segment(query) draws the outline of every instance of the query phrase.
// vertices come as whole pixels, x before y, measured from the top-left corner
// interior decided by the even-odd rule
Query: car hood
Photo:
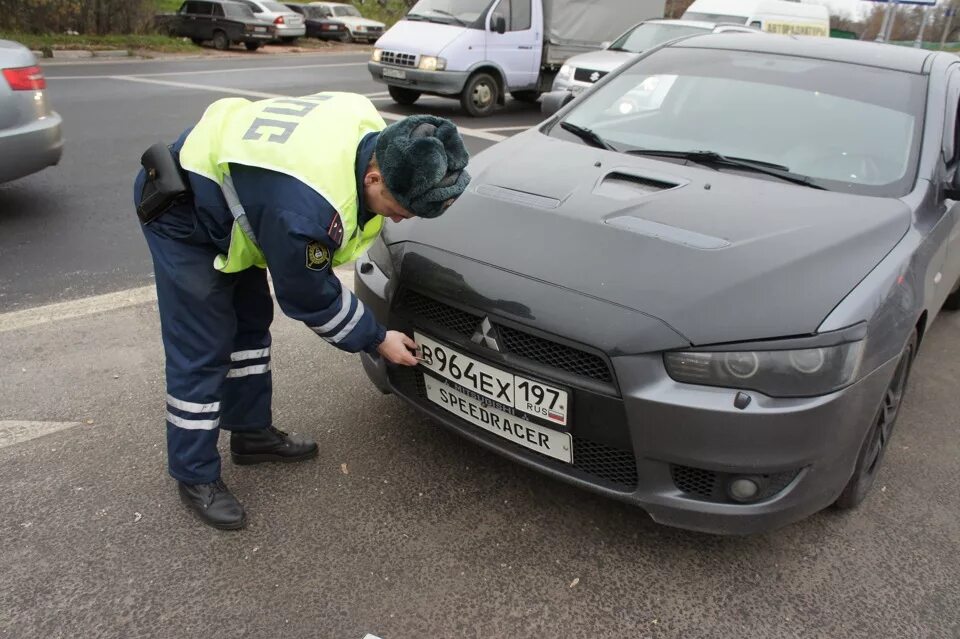
[[[396,51],[426,55],[438,55],[450,44],[465,33],[465,28],[458,26],[422,21],[401,20],[388,29],[377,41],[378,48]]]
[[[384,23],[361,17],[349,16],[334,16],[332,19],[347,25],[354,26],[384,27]]]
[[[388,243],[411,241],[657,317],[696,346],[813,334],[826,316],[902,238],[910,226],[910,209],[899,200],[821,191],[776,180],[619,154],[546,136],[535,130],[514,137],[479,154],[469,166],[473,178],[469,188],[443,216],[434,220],[414,220],[392,227],[385,236]]]
[[[639,54],[620,51],[602,50],[582,54],[571,57],[565,63],[572,67],[609,72],[613,71],[629,61],[639,57]]]

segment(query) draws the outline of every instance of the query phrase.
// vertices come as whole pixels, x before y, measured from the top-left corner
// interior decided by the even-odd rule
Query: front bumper
[[[425,399],[420,370],[388,366],[376,356],[362,355],[365,373],[382,392],[396,394],[422,412],[465,437],[512,460],[579,487],[641,507],[658,523],[718,534],[751,534],[772,530],[807,517],[833,503],[850,477],[859,448],[896,363],[890,362],[852,386],[828,396],[802,399],[775,399],[751,392],[752,401],[743,411],[734,407],[736,391],[675,383],[666,373],[660,353],[610,358],[615,381],[608,392],[591,383],[573,387],[573,465],[553,460],[478,428]],[[380,270],[362,258],[358,263],[355,287],[358,297],[381,317],[389,317],[388,326],[412,334],[413,326],[430,335],[434,328],[390,307],[391,283]],[[739,476],[757,477],[764,487],[763,497],[750,505],[737,503],[725,496],[726,483]],[[467,339],[455,344],[456,348],[503,368]],[[550,380],[571,386],[568,376]]]
[[[444,95],[456,95],[460,93],[466,83],[468,76],[467,72],[445,71],[426,71],[414,68],[390,66],[375,62],[369,61],[367,66],[372,78],[376,81],[390,85],[412,89],[427,93],[434,93]],[[384,77],[384,70],[403,72],[404,78],[396,78]]]
[[[16,128],[0,130],[0,183],[6,182],[30,175],[50,166],[58,164],[62,156],[63,142],[61,129],[63,120],[57,113],[53,112],[47,116]]]

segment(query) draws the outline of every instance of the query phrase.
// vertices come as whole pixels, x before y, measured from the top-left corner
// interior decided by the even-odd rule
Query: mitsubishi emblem
[[[497,339],[497,334],[496,330],[490,321],[488,317],[485,317],[477,328],[472,337],[472,342],[482,345],[495,351],[500,352],[500,348]]]

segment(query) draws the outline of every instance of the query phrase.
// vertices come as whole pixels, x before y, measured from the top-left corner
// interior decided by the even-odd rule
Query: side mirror
[[[491,24],[492,30],[499,34],[504,34],[507,28],[506,25],[506,20],[504,16],[496,14],[492,17]]]
[[[556,113],[574,99],[573,94],[569,91],[562,90],[558,91],[553,91],[543,94],[541,101],[541,112],[548,117]]]

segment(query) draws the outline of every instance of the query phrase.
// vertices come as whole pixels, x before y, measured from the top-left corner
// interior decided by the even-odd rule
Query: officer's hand
[[[378,346],[377,350],[382,357],[392,363],[407,366],[416,366],[418,362],[413,353],[416,349],[416,343],[406,335],[398,331],[388,331],[383,342]]]

